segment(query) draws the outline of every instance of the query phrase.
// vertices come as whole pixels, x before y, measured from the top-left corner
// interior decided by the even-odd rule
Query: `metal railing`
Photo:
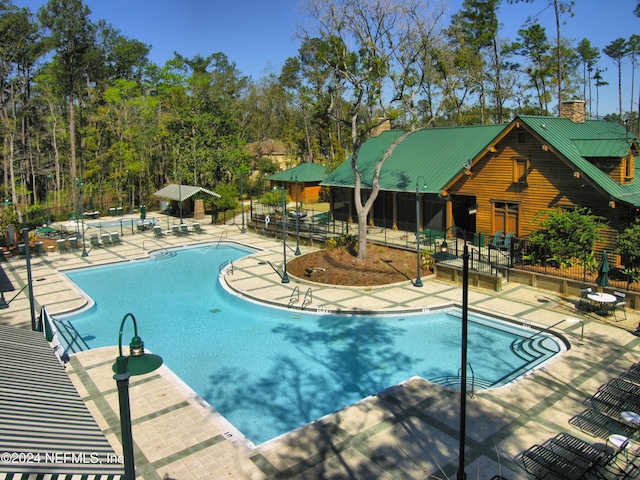
[[[291,294],[289,299],[288,306],[290,307],[294,304],[299,302],[299,295],[300,295],[298,286],[295,286]]]
[[[228,265],[229,267],[229,268],[226,273],[232,274],[234,273],[234,269],[233,262],[229,259],[223,262],[219,267],[219,275]]]
[[[303,309],[307,306],[312,303],[312,290],[310,286],[307,290],[303,299],[302,306]]]

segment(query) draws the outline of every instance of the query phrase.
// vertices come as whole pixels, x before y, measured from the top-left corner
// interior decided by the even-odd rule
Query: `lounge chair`
[[[196,234],[206,233],[206,231],[202,229],[200,223],[198,222],[194,222],[192,226],[193,230],[193,232],[198,233]]]
[[[69,241],[69,246],[71,250],[79,250],[80,246],[77,237],[71,237],[67,240]]]
[[[122,244],[122,241],[119,236],[119,233],[114,231],[110,233],[111,240],[112,244],[117,245]]]
[[[109,246],[113,245],[113,242],[112,241],[109,233],[102,233],[101,236],[102,244],[105,246]]]
[[[59,253],[67,252],[70,250],[69,249],[66,243],[65,239],[57,239],[56,242],[57,249]]]
[[[93,234],[91,235],[90,236],[90,244],[92,248],[99,248],[103,246],[100,242],[100,241],[97,234]]]
[[[571,479],[578,479],[584,477],[591,467],[572,463],[569,459],[541,445],[536,444],[520,454],[519,458],[523,465],[525,470],[536,478],[544,478],[550,475],[552,478]]]
[[[631,435],[636,431],[635,427],[622,422],[605,414],[592,409],[586,409],[577,415],[569,419],[569,424],[583,432],[596,438],[607,439],[611,434],[619,433],[627,436]]]
[[[36,256],[37,255],[47,255],[47,253],[44,248],[43,242],[39,241],[34,243],[34,248]]]
[[[165,234],[160,226],[154,226],[153,229],[154,237],[159,238],[161,238],[165,236]]]
[[[542,446],[570,461],[571,463],[579,465],[588,470],[600,466],[602,467],[607,466],[614,460],[617,452],[614,450],[604,450],[569,434],[563,432],[544,442]]]
[[[171,228],[171,233],[174,235],[178,236],[182,235],[180,228],[178,225],[172,225]]]
[[[191,233],[188,228],[187,224],[182,223],[184,224],[180,224],[180,233],[184,235],[187,235]]]

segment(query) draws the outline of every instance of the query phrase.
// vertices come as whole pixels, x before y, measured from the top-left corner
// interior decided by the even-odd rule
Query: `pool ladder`
[[[299,302],[300,291],[298,286],[295,286],[291,294],[289,299],[288,306],[290,307],[294,304]],[[307,306],[312,303],[312,291],[310,286],[305,294],[301,307],[303,310]]]
[[[215,248],[217,249],[220,245],[221,241],[222,243],[223,238],[226,239],[227,239],[227,230],[223,231],[219,238]]]
[[[233,274],[234,272],[234,267],[232,261],[229,259],[220,264],[219,269],[219,274],[228,266],[230,267],[227,271],[228,274]]]

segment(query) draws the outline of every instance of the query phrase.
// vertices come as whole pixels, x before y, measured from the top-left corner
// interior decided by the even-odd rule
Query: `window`
[[[517,132],[517,143],[519,144],[523,144],[527,143],[527,132]]]
[[[630,156],[625,157],[624,159],[625,179],[629,179],[633,178],[634,174],[634,157],[629,155]]]
[[[514,158],[513,173],[513,183],[527,183],[527,179],[529,168],[529,160],[526,158]]]
[[[518,236],[519,215],[519,204],[503,202],[494,202],[494,231],[500,231],[504,233],[514,233],[514,235]]]

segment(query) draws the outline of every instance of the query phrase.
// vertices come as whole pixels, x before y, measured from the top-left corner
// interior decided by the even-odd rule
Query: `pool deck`
[[[455,478],[458,460],[459,392],[414,378],[271,441],[254,448],[165,367],[146,376],[132,377],[130,391],[137,473],[139,479],[402,479]],[[580,319],[582,323],[562,322],[554,328],[571,343],[569,350],[540,369],[507,386],[477,393],[466,401],[466,472],[469,478],[488,480],[498,474],[507,479],[530,478],[514,459],[518,453],[563,431],[592,442],[604,443],[604,439],[589,438],[567,422],[586,408],[583,402],[603,384],[640,360],[640,338],[632,333],[640,320],[640,312],[627,310],[627,321],[614,322],[612,318],[587,317],[576,310],[576,298],[509,282],[501,293],[469,287],[469,306],[537,325],[551,326],[568,318]],[[413,287],[410,282],[378,288],[350,288],[323,286],[292,277],[285,285],[270,265],[282,267],[283,242],[251,233],[241,234],[236,226],[203,225],[205,234],[154,239],[151,232],[122,235],[122,245],[90,250],[85,258],[80,251],[62,254],[52,253],[31,259],[35,301],[53,314],[80,308],[87,302],[57,271],[145,258],[151,250],[227,239],[261,249],[258,253],[233,262],[233,273],[227,273],[224,279],[231,289],[256,300],[287,306],[296,285],[301,295],[290,311],[294,316],[310,287],[312,300],[307,309],[364,311],[436,307],[461,302],[461,287],[426,276],[422,288]],[[110,370],[118,347],[107,347],[72,355],[66,370],[116,452],[120,452],[117,389]],[[26,260],[16,257],[4,261],[3,268],[16,291],[4,294],[11,307],[0,311],[0,324],[30,328],[27,292],[17,293],[27,282]],[[300,398],[294,409],[304,409],[310,398]],[[579,341],[581,326],[585,325],[583,343]],[[142,297],[138,309],[143,311],[146,300]],[[114,341],[116,335],[119,318],[114,320]],[[312,249],[301,245],[303,254]],[[212,278],[218,271],[212,267]]]

